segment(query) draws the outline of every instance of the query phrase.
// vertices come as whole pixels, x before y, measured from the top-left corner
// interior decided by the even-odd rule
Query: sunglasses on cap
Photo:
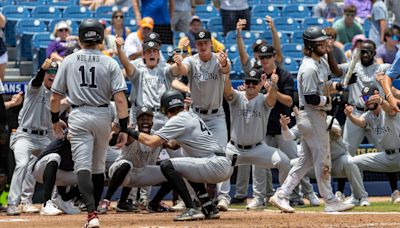
[[[354,13],[345,13],[345,15],[351,17],[355,17],[356,14]]]
[[[248,85],[252,84],[253,85],[258,85],[259,83],[259,81],[253,80],[245,80],[245,84]]]
[[[365,103],[367,103],[367,102],[371,96],[366,95],[362,96],[364,95],[359,96],[362,98]]]
[[[58,29],[59,32],[66,32],[70,30],[66,28],[61,28],[63,29]]]
[[[49,69],[45,71],[47,72],[45,73],[50,74],[56,74],[57,73],[57,69]]]
[[[112,18],[119,19],[123,19],[125,17],[122,15],[117,15]]]

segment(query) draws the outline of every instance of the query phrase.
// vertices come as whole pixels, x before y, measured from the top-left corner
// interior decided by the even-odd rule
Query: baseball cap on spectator
[[[354,36],[352,40],[352,49],[353,49],[355,48],[358,41],[363,41],[367,40],[364,34],[359,34],[355,36]]]
[[[201,20],[199,16],[195,15],[193,16],[192,17],[190,21],[190,25],[193,21],[197,21],[201,22]]]
[[[265,40],[263,39],[257,39],[252,46],[253,52],[257,52],[258,51],[258,47],[263,44],[266,45],[269,43]]]
[[[258,46],[257,51],[259,54],[259,56],[273,56],[275,54],[275,50],[273,46],[264,44]]]
[[[365,103],[366,102],[367,102],[370,97],[375,94],[375,91],[379,91],[377,87],[373,85],[374,86],[365,86],[362,90],[362,97]]]
[[[245,77],[245,81],[255,81],[259,82],[261,79],[261,77],[262,73],[260,69],[257,69],[253,68],[248,72],[247,72]]]
[[[211,40],[211,33],[209,31],[202,29],[204,30],[202,30],[197,33],[195,33],[194,37],[195,41],[210,40]]]
[[[53,35],[55,37],[57,37],[57,32],[62,29],[68,29],[69,32],[71,32],[71,28],[70,27],[66,21],[61,21],[57,23],[54,28]]]
[[[154,20],[150,17],[145,17],[140,21],[140,25],[142,28],[145,27],[152,29],[154,28]]]
[[[150,49],[154,49],[159,50],[160,48],[160,44],[157,44],[159,43],[152,41],[148,41],[150,42],[143,43],[142,48],[143,48],[143,52]]]
[[[145,106],[143,106],[138,109],[137,110],[136,114],[136,118],[139,118],[140,116],[145,114],[153,116],[153,111],[151,107]]]
[[[152,41],[158,43],[160,46],[162,43],[161,38],[159,34],[155,32],[152,32],[150,33],[144,37],[143,42],[144,43]]]

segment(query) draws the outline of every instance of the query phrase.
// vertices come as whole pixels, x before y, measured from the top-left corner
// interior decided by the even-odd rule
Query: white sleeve
[[[299,129],[298,131],[297,125],[288,130],[285,130],[281,129],[282,135],[284,139],[284,140],[288,141],[292,141],[297,140],[300,136]]]

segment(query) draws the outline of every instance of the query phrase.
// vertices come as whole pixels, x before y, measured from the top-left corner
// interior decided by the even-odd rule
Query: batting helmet
[[[312,50],[314,50],[315,46],[315,42],[321,41],[325,40],[329,38],[326,33],[325,30],[318,26],[310,26],[303,32],[303,36],[304,46],[309,49]]]
[[[184,107],[184,97],[182,93],[176,90],[167,90],[166,93],[165,91],[161,97],[160,105],[161,103],[160,112],[166,115],[169,110],[176,107]]]
[[[79,40],[82,42],[93,42],[102,43],[104,38],[104,26],[97,20],[90,18],[91,19],[86,19],[80,24],[79,29]]]

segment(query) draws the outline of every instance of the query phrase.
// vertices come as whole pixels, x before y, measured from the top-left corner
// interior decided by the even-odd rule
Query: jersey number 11
[[[80,87],[86,87],[93,88],[97,88],[97,85],[95,83],[95,67],[91,67],[89,70],[91,74],[91,84],[88,85],[86,82],[86,77],[85,68],[86,67],[83,66],[79,67],[79,69],[80,73],[81,71],[82,83],[81,82]]]

